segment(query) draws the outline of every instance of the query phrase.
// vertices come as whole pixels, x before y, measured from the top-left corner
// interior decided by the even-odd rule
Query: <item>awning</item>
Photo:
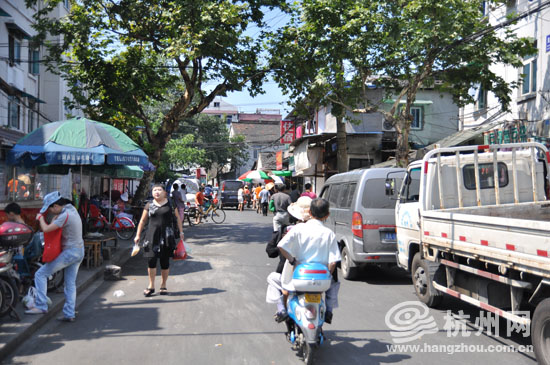
[[[10,21],[5,23],[5,24],[9,31],[24,39],[30,39],[32,36],[28,33],[22,28],[11,20],[8,20]]]
[[[433,144],[426,147],[427,151],[428,150],[434,149],[437,143],[440,147],[451,147],[459,145],[485,132],[496,128],[505,123],[504,119],[499,121],[496,121],[471,128],[456,132],[453,134],[444,138]]]
[[[26,97],[33,100],[38,103],[44,103],[46,102],[33,95],[26,92],[15,87],[13,87],[14,90],[23,97]]]
[[[309,148],[309,141],[305,140],[295,148],[293,153],[294,157],[294,161],[295,171],[294,176],[315,176],[317,171],[316,166],[319,161],[322,152],[322,148],[317,147]]]
[[[11,17],[11,15],[7,13],[7,12],[0,8],[0,16],[7,17]]]

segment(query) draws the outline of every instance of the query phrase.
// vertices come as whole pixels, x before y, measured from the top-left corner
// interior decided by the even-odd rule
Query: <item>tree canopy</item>
[[[74,107],[81,107],[90,118],[110,123],[132,136],[138,141],[150,143],[149,158],[154,164],[158,164],[168,143],[181,121],[199,113],[211,103],[215,96],[247,88],[252,96],[261,92],[266,71],[260,58],[261,36],[254,38],[245,33],[252,26],[263,27],[264,10],[281,6],[279,0],[256,0],[239,2],[224,0],[213,2],[204,0],[182,1],[160,0],[137,1],[131,0],[84,0],[72,2],[69,14],[61,19],[49,16],[61,0],[51,0],[36,15],[37,40],[48,46],[47,65],[50,70],[58,72],[65,78],[74,97]],[[159,124],[146,112],[149,105],[171,101],[170,107],[163,112]],[[143,195],[153,177],[153,173],[146,173],[137,195]],[[138,138],[135,126],[143,128],[144,139]],[[38,0],[27,0],[27,5],[35,4]]]
[[[364,1],[342,0],[304,0],[295,5],[292,22],[273,35],[271,43],[273,64],[277,66],[278,80],[283,88],[295,99],[302,98],[322,104],[328,103],[353,112],[380,112],[397,130],[397,146],[396,157],[399,165],[407,165],[409,148],[408,139],[411,122],[410,108],[420,87],[434,87],[451,94],[458,106],[474,102],[469,90],[480,87],[495,94],[504,110],[509,109],[511,89],[518,85],[508,83],[490,68],[496,63],[518,67],[522,64],[522,57],[536,52],[533,39],[519,38],[507,27],[491,26],[483,11],[483,0],[384,0]],[[370,80],[396,99],[390,110],[386,111],[367,99],[365,85]],[[505,25],[510,26],[514,21],[507,21]]]

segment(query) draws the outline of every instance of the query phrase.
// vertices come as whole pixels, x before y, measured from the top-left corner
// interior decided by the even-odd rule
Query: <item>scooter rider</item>
[[[334,234],[329,228],[325,227],[323,223],[328,217],[330,213],[330,206],[328,201],[322,198],[318,198],[311,201],[310,211],[311,219],[305,223],[297,225],[284,236],[278,244],[279,249],[282,255],[287,259],[289,263],[295,267],[301,263],[319,263],[328,267],[333,277],[331,285],[329,289],[326,293],[326,306],[325,323],[332,323],[333,309],[338,306],[338,302],[337,298],[339,289],[339,283],[335,275],[336,264],[342,259],[339,251],[337,242]],[[283,276],[283,288],[287,285]]]

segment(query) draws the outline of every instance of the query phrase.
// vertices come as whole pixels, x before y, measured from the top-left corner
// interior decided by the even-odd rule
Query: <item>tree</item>
[[[351,0],[347,1],[330,1],[306,0],[293,7],[292,17],[288,25],[282,27],[271,36],[269,47],[271,66],[274,70],[274,78],[279,84],[283,91],[293,99],[298,111],[309,113],[306,117],[313,118],[313,112],[320,106],[331,106],[331,113],[336,117],[337,139],[338,146],[337,155],[337,165],[340,172],[347,171],[348,167],[346,130],[345,126],[346,106],[356,106],[360,100],[357,87],[348,81],[346,73],[346,62],[354,56],[346,40],[352,37],[354,33],[359,32],[361,27],[353,20],[349,10],[356,2]]]
[[[325,98],[330,102],[352,112],[380,112],[397,130],[397,146],[396,159],[400,166],[408,165],[408,138],[412,117],[409,111],[421,87],[434,87],[437,79],[439,90],[451,93],[459,107],[475,101],[469,93],[471,88],[480,87],[495,94],[505,111],[509,108],[511,89],[518,86],[514,83],[509,84],[491,70],[490,66],[496,63],[518,67],[522,64],[522,57],[536,52],[533,40],[519,37],[506,27],[513,24],[513,19],[498,27],[491,26],[482,10],[483,0],[404,0],[359,2],[350,0],[329,1],[325,0],[308,0],[301,2],[304,17],[282,31],[276,39],[276,45],[284,44],[286,50],[295,51],[285,69],[289,70],[303,57],[308,60],[307,77],[297,76],[295,82],[304,86],[299,91],[306,89],[308,82],[315,88],[317,79],[311,79],[309,75],[321,74],[325,64],[332,64],[327,55],[345,66],[346,89],[361,96],[362,107],[358,107],[357,99],[351,98],[356,103],[350,103],[349,93],[344,97],[335,90]],[[387,112],[367,98],[365,83],[372,78],[396,100]],[[327,54],[327,46],[336,51]],[[339,85],[333,78],[331,85]]]
[[[198,114],[218,95],[247,88],[252,95],[261,92],[265,74],[260,57],[260,38],[253,39],[245,33],[249,26],[255,25],[263,29],[263,10],[279,6],[279,0],[256,0],[241,2],[222,0],[214,2],[203,0],[184,1],[154,0],[144,1],[122,0],[85,0],[71,2],[70,15],[61,19],[48,17],[61,0],[45,1],[44,8],[37,12],[36,19],[37,39],[48,47],[47,65],[49,70],[60,73],[67,81],[77,106],[81,106],[87,115],[94,119],[110,123],[137,139],[136,125],[144,128],[144,141],[151,144],[147,151],[152,164],[158,165],[169,142],[180,121]],[[172,99],[174,103],[164,112],[157,128],[146,112],[148,105]],[[139,198],[144,195],[154,176],[154,172],[146,172],[136,194]],[[58,37],[61,42],[46,42],[47,34]],[[37,4],[37,0],[27,0],[27,5]]]
[[[228,165],[234,169],[242,165],[248,158],[243,136],[229,137],[229,132],[224,120],[215,116],[203,115],[199,115],[192,118],[185,119],[179,126],[176,132],[179,137],[170,141],[167,151],[171,161],[181,166],[196,164],[201,165],[207,169],[216,168],[218,177],[223,168]]]

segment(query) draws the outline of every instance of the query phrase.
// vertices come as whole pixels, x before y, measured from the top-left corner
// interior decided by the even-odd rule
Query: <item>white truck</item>
[[[550,364],[550,220],[549,181],[548,177],[550,154],[544,145],[533,142],[511,144],[440,148],[428,152],[422,160],[411,163],[402,185],[396,206],[397,264],[410,272],[417,296],[423,302],[431,307],[439,304],[444,293],[455,297],[519,324],[530,325],[532,341],[537,359],[542,364]],[[519,310],[530,310],[531,316],[520,315]]]

